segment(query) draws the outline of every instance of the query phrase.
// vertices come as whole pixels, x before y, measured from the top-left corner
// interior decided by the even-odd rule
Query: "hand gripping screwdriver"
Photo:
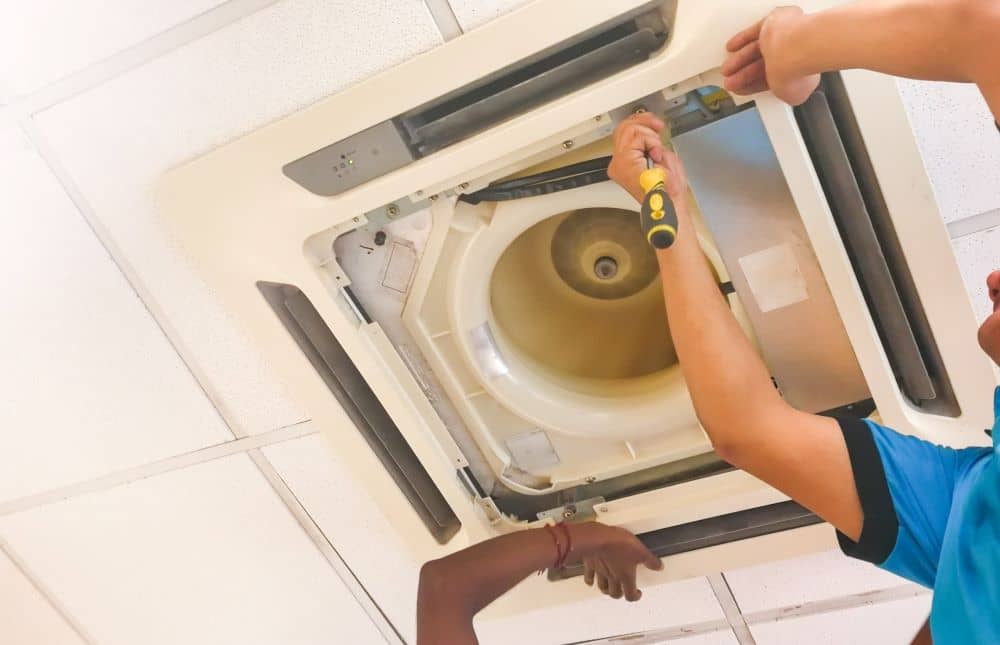
[[[676,239],[678,231],[678,219],[672,203],[665,190],[666,170],[655,165],[650,157],[646,154],[646,161],[647,169],[640,174],[639,182],[644,194],[640,213],[643,232],[648,242],[656,249],[664,249],[670,247]]]

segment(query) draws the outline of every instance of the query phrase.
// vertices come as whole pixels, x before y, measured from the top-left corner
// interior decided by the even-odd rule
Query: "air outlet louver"
[[[258,288],[334,396],[342,406],[426,526],[438,542],[445,543],[461,528],[459,520],[379,400],[305,294],[292,285],[263,282],[258,282]]]

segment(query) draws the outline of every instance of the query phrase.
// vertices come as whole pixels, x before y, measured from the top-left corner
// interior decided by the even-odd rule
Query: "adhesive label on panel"
[[[739,258],[739,264],[747,280],[751,292],[760,310],[764,313],[786,307],[809,299],[805,280],[790,244],[781,244]]]
[[[400,293],[406,293],[415,268],[417,258],[415,249],[410,245],[394,241],[389,251],[381,282],[382,286]]]

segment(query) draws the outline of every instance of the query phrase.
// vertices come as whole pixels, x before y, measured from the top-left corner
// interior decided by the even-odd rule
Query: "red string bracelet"
[[[546,524],[545,527],[546,531],[552,536],[556,550],[556,557],[552,566],[553,569],[558,568],[559,564],[563,558],[562,546],[561,545],[558,533],[551,525]],[[539,570],[539,576],[543,570]]]
[[[564,523],[558,523],[556,526],[560,528],[566,537],[566,549],[561,555],[558,562],[556,563],[555,568],[562,569],[565,565],[567,559],[572,549],[572,538],[568,526]]]

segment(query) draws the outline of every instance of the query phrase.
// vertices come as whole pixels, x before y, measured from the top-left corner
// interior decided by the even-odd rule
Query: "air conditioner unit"
[[[989,420],[970,403],[994,384],[992,368],[974,343],[975,322],[893,78],[864,72],[830,73],[812,99],[794,110],[766,94],[742,99],[720,90],[725,38],[769,10],[771,2],[583,2],[567,13],[559,0],[540,1],[175,169],[159,185],[162,210],[200,274],[251,336],[338,452],[380,467],[365,474],[375,502],[392,516],[400,533],[429,532],[437,545],[413,554],[420,561],[497,534],[556,519],[596,518],[637,532],[669,565],[650,578],[683,577],[833,547],[833,531],[785,496],[716,457],[694,413],[667,329],[655,260],[638,231],[635,201],[603,175],[614,125],[639,108],[657,113],[671,124],[671,141],[688,168],[701,247],[734,314],[763,357],[781,394],[798,408],[818,413],[880,417],[889,425],[946,444],[976,441]],[[499,603],[497,612],[536,608],[575,598],[581,586],[537,578]]]

